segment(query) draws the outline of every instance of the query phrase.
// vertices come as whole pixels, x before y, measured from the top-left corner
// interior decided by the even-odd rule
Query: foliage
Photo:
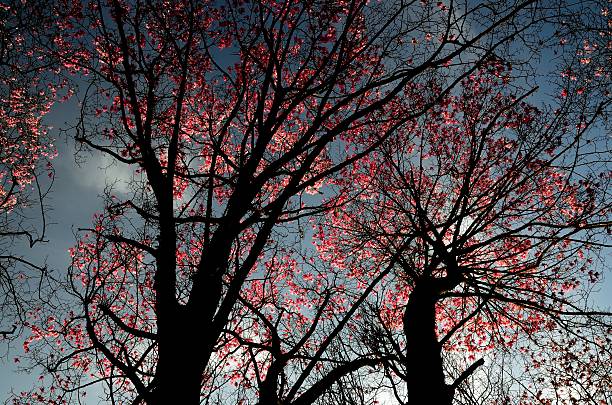
[[[558,394],[593,402],[602,400],[610,383],[604,371],[609,349],[593,333],[610,330],[607,314],[589,310],[584,292],[600,277],[594,264],[609,224],[607,145],[597,134],[601,116],[609,112],[608,28],[589,31],[574,6],[535,1],[513,2],[295,1],[213,2],[137,0],[59,1],[51,10],[63,18],[47,54],[77,81],[87,83],[75,136],[83,151],[101,153],[131,170],[132,180],[126,194],[108,187],[103,206],[71,251],[72,262],[56,306],[40,305],[30,312],[30,335],[23,346],[33,364],[45,367],[49,375],[41,386],[14,399],[15,403],[64,403],[81,401],[91,385],[102,386],[105,398],[112,403],[259,403],[263,404],[374,403],[384,396],[412,403],[494,403],[546,401]],[[552,74],[561,80],[555,95],[536,103],[531,80],[544,80],[536,62],[548,52],[560,53]],[[538,364],[532,380],[522,378],[502,361],[512,351]],[[580,365],[574,349],[578,347],[594,364]],[[567,65],[576,56],[584,59],[579,68]],[[597,46],[583,40],[602,34]],[[547,353],[535,349],[551,341]],[[529,384],[547,385],[537,393]],[[600,24],[603,11],[591,17]],[[501,379],[500,389],[487,389]]]

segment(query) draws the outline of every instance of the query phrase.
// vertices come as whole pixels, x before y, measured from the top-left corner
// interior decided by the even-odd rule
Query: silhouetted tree
[[[391,360],[385,367],[401,403],[407,390],[408,404],[450,404],[463,383],[484,363],[484,358],[512,349],[529,357],[528,372],[539,377],[529,385],[517,388],[508,399],[496,398],[497,403],[549,401],[591,403],[605,402],[610,380],[589,372],[609,363],[610,313],[589,309],[588,290],[601,276],[597,252],[608,245],[606,230],[610,230],[609,169],[606,137],[593,124],[611,101],[601,97],[597,106],[584,92],[566,93],[548,106],[527,103],[530,92],[518,93],[511,85],[511,72],[500,60],[494,60],[463,81],[458,93],[449,95],[404,131],[400,131],[364,161],[359,171],[341,173],[338,182],[353,184],[359,194],[342,209],[331,214],[317,237],[325,257],[345,258],[337,261],[340,267],[368,269],[372,262],[395,263],[393,275],[369,303],[370,314],[364,326],[364,342]],[[493,372],[511,382],[515,360]],[[583,364],[576,366],[577,356],[584,356]],[[444,367],[446,357],[453,367]],[[596,114],[587,114],[593,105]],[[541,360],[549,355],[554,361]],[[554,370],[564,370],[559,377]]]
[[[51,55],[88,88],[82,93],[82,113],[75,136],[83,148],[104,154],[133,173],[128,193],[107,190],[104,207],[72,251],[73,261],[65,287],[70,296],[64,306],[34,310],[26,350],[52,374],[46,388],[23,394],[23,401],[55,402],[75,400],[92,384],[103,383],[109,401],[152,404],[259,403],[306,404],[320,402],[368,403],[374,401],[379,384],[369,376],[373,367],[393,367],[398,373],[412,361],[427,360],[420,369],[409,368],[408,388],[414,404],[424,398],[418,382],[438,383],[438,400],[449,402],[452,392],[445,387],[433,309],[444,293],[459,295],[457,287],[483,281],[465,269],[485,264],[461,261],[473,256],[499,248],[504,241],[511,260],[532,247],[515,246],[520,227],[537,215],[514,222],[508,234],[495,239],[499,226],[496,209],[508,187],[539,187],[556,172],[535,158],[554,145],[553,154],[567,155],[556,139],[564,109],[545,127],[538,111],[507,95],[496,96],[476,87],[503,76],[503,62],[515,61],[516,76],[530,75],[535,52],[558,39],[543,36],[569,8],[537,1],[466,3],[383,1],[237,1],[206,3],[194,1],[114,0],[62,3],[57,10],[65,18]],[[344,255],[324,255],[326,246],[318,244],[320,258],[302,249],[309,239],[307,218],[331,212],[332,222],[316,232],[315,239],[329,243],[343,238],[322,238],[325,229],[338,225],[338,218],[368,220],[370,213],[351,203],[357,190],[382,201],[397,188],[408,194],[396,216],[404,230],[381,258],[348,255],[354,267],[340,266]],[[363,305],[388,285],[402,286],[380,325],[385,328],[405,308],[407,350],[384,351],[381,345],[357,344]],[[408,171],[407,185],[360,172],[367,164],[397,178],[392,156],[402,153],[401,165],[416,165],[422,147],[427,149],[444,185],[424,169]],[[568,223],[602,214],[596,192],[583,208],[557,214]],[[444,203],[440,187],[451,187],[452,181],[466,183],[455,208]],[[456,127],[462,113],[473,127],[460,128],[466,136],[447,146],[461,131],[436,134],[433,125]],[[492,190],[486,189],[487,168],[514,170]],[[596,186],[567,187],[553,183],[553,194],[581,197]],[[532,249],[567,250],[543,233]],[[526,132],[526,143],[496,136],[507,127]],[[459,248],[474,249],[451,254],[444,240],[455,232]],[[484,282],[513,285],[505,269]],[[407,268],[405,284],[388,281],[398,266]],[[455,297],[477,307],[480,294],[466,289],[472,298]],[[371,243],[357,246],[364,255],[379,242],[371,235]],[[473,234],[484,233],[496,243],[474,242]],[[453,94],[461,82],[466,107]],[[458,232],[469,215],[473,232]],[[556,214],[563,206],[552,203],[544,211]],[[361,190],[370,182],[391,188]],[[452,167],[472,162],[472,173]],[[531,268],[536,258],[528,258],[520,268]],[[523,147],[532,152],[512,161]],[[452,218],[440,224],[446,209]]]

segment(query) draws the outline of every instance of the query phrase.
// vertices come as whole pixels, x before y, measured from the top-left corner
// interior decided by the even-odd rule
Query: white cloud
[[[129,190],[129,184],[133,177],[133,172],[130,166],[116,161],[107,155],[100,153],[96,153],[87,159],[83,164],[75,166],[73,173],[74,180],[81,186],[94,189],[98,191],[102,191],[108,186],[112,186],[114,191],[121,193],[127,193]]]

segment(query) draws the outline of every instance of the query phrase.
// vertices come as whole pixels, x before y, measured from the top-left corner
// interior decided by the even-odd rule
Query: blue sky
[[[51,130],[58,138],[56,143],[59,153],[54,162],[56,176],[53,190],[47,201],[51,209],[48,213],[49,226],[47,234],[49,242],[38,246],[32,250],[24,249],[23,254],[37,262],[46,261],[50,268],[62,278],[69,264],[68,249],[73,246],[75,241],[73,232],[78,228],[88,226],[95,211],[102,207],[102,201],[99,197],[107,183],[118,181],[116,187],[120,192],[124,185],[123,180],[128,179],[130,174],[125,166],[112,165],[98,154],[81,156],[88,158],[84,164],[76,165],[74,155],[74,145],[69,139],[61,138],[58,129],[67,128],[78,110],[75,101],[57,105],[47,118],[48,124],[55,127]],[[4,357],[0,359],[0,399],[8,399],[11,388],[16,392],[32,386],[37,380],[40,373],[20,373],[17,366],[13,361],[14,357],[24,354],[21,345],[22,339],[17,339]],[[593,295],[594,303],[604,309],[612,309],[612,277],[608,277]],[[610,261],[610,253],[605,253],[606,266]],[[98,403],[91,396],[87,403]],[[69,130],[68,136],[73,135]]]
[[[75,117],[76,103],[72,101],[56,106],[46,119],[48,124],[53,126],[52,132],[57,138],[56,144],[59,154],[53,162],[55,173],[55,182],[51,193],[46,202],[50,208],[47,212],[47,219],[50,225],[47,230],[48,243],[38,245],[33,249],[20,248],[20,253],[37,263],[46,262],[49,267],[58,277],[63,277],[69,264],[68,249],[75,244],[74,232],[77,228],[89,226],[94,213],[102,207],[102,201],[99,197],[107,183],[130,175],[125,168],[116,166],[107,167],[108,163],[99,155],[85,155],[88,159],[83,165],[76,165],[74,155],[74,145],[71,141],[60,136],[58,129],[67,127]],[[0,359],[0,399],[7,399],[12,386],[16,392],[32,385],[37,380],[39,373],[28,374],[18,372],[14,357],[24,354],[21,345],[23,337],[13,342],[7,354]],[[74,134],[69,132],[69,136]]]
[[[109,166],[109,162],[99,155],[82,155],[87,159],[83,165],[76,165],[74,157],[74,146],[70,139],[74,132],[69,130],[65,138],[60,137],[59,129],[69,127],[74,121],[78,112],[78,106],[74,100],[67,103],[57,105],[45,120],[55,128],[51,132],[58,137],[56,144],[60,155],[54,160],[56,177],[52,192],[46,202],[51,209],[47,212],[49,225],[47,232],[49,243],[36,246],[34,250],[24,249],[20,252],[37,263],[45,261],[52,270],[60,277],[64,275],[69,264],[68,249],[75,244],[74,232],[77,228],[89,226],[94,213],[102,207],[102,201],[99,197],[107,183],[113,183],[117,180],[116,188],[121,191],[124,179],[129,178],[129,170],[124,166]],[[16,392],[30,388],[37,380],[40,373],[18,373],[18,366],[12,361],[15,357],[23,354],[21,343],[23,338],[14,341],[4,357],[0,358],[0,400],[7,399],[12,388]],[[612,307],[612,277],[608,277],[592,296],[594,304],[609,311]],[[604,253],[606,268],[611,263],[610,253]],[[97,403],[98,401],[92,398],[86,403]]]

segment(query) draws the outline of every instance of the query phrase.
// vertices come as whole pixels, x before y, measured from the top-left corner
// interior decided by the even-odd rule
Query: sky
[[[60,276],[64,275],[69,264],[68,249],[76,244],[74,234],[79,227],[88,227],[95,212],[103,207],[101,196],[106,185],[115,182],[118,193],[125,189],[125,182],[131,176],[126,166],[109,166],[110,162],[99,154],[90,155],[86,154],[81,155],[84,164],[76,164],[74,156],[74,145],[70,138],[75,133],[69,130],[65,135],[60,135],[60,129],[69,128],[74,121],[78,112],[76,100],[62,104],[57,104],[46,118],[47,124],[53,126],[52,133],[57,139],[58,157],[54,160],[55,180],[53,189],[46,202],[50,208],[47,212],[48,227],[47,234],[49,242],[36,246],[34,250],[23,250],[21,253],[37,262],[46,261],[47,265]],[[0,349],[0,354],[5,354],[0,360],[0,403],[9,398],[9,394],[12,388],[15,392],[29,388],[37,381],[39,373],[20,373],[13,359],[23,354],[21,344],[24,338],[17,338],[6,353]],[[612,274],[607,274],[607,278],[593,294],[593,303],[603,310],[612,310]],[[609,252],[605,258],[607,268],[612,262]],[[86,403],[98,403],[93,398]]]
[[[47,232],[49,242],[37,246],[33,251],[23,250],[24,255],[39,262],[43,260],[60,276],[64,275],[69,263],[68,249],[75,244],[74,232],[80,227],[86,227],[90,225],[93,214],[102,207],[101,195],[107,183],[115,183],[115,187],[118,192],[125,191],[126,182],[130,177],[129,169],[124,165],[109,165],[109,161],[98,154],[85,154],[79,155],[86,160],[81,164],[75,163],[74,144],[69,137],[75,133],[69,131],[64,135],[60,135],[59,129],[69,128],[71,123],[76,117],[76,100],[56,105],[46,119],[47,124],[54,127],[50,130],[57,138],[58,157],[54,159],[55,179],[52,191],[46,202],[50,208],[47,212],[49,224]],[[18,371],[18,365],[14,363],[14,358],[23,354],[21,345],[23,338],[16,340],[0,360],[0,396],[1,402],[9,398],[11,389],[17,392],[32,386],[38,379],[39,373],[22,373]],[[612,309],[612,277],[609,276],[593,295],[593,302],[603,309]],[[609,252],[605,258],[606,264],[610,263],[612,259]],[[91,397],[87,404],[99,402]]]
[[[129,179],[129,172],[125,166],[109,166],[109,162],[99,154],[83,154],[88,159],[82,164],[76,164],[74,154],[74,143],[68,138],[75,133],[68,131],[67,136],[60,135],[59,129],[68,128],[76,116],[76,102],[73,100],[63,104],[57,104],[45,119],[57,141],[58,156],[53,160],[55,179],[51,193],[45,201],[49,208],[46,213],[49,224],[46,234],[49,242],[38,245],[33,249],[20,249],[22,254],[38,263],[45,261],[50,268],[60,277],[64,276],[70,261],[68,249],[75,245],[74,232],[80,227],[88,227],[95,212],[103,207],[100,197],[106,184],[118,181],[116,187],[119,192],[125,187],[124,179]],[[37,380],[39,373],[27,374],[18,372],[17,366],[14,362],[14,358],[23,354],[22,344],[23,337],[13,342],[8,352],[0,351],[4,355],[0,360],[0,403],[8,399],[11,388],[16,392],[29,387]]]

